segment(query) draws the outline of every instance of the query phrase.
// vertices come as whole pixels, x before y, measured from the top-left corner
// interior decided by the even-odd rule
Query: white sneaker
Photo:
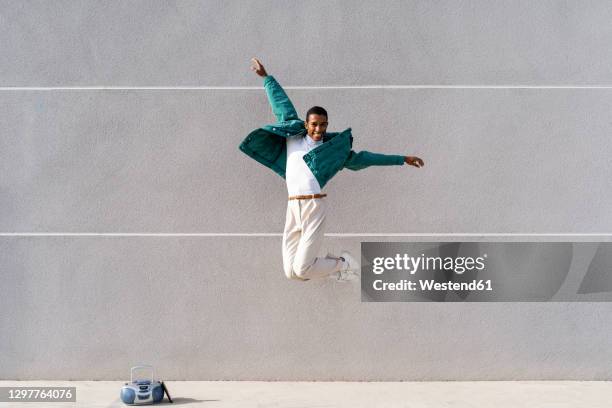
[[[345,259],[348,263],[348,267],[347,269],[352,271],[358,274],[360,273],[360,266],[359,261],[348,252],[347,251],[343,251],[340,256],[340,257]]]
[[[332,275],[337,281],[342,282],[355,280],[359,278],[360,274],[359,263],[349,252],[343,251],[340,257],[345,260],[345,266],[339,271],[335,274]]]

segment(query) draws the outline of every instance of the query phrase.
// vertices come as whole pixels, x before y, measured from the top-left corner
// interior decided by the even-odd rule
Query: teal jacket
[[[274,171],[285,179],[287,153],[286,146],[286,138],[294,136],[307,134],[303,120],[299,119],[296,111],[292,103],[278,82],[271,75],[264,77],[264,87],[277,122],[254,130],[240,144],[239,149],[250,157]],[[307,153],[302,157],[322,188],[336,173],[344,168],[352,170],[360,170],[370,166],[404,165],[404,155],[388,155],[363,151],[356,153],[352,149],[353,138],[351,134],[351,127],[341,132],[325,132],[323,138],[323,143]]]

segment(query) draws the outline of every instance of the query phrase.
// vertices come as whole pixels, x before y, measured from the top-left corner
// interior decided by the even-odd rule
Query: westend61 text
[[[381,280],[375,280],[373,283],[374,290],[381,291],[389,290],[392,291],[415,291],[419,290],[426,291],[436,290],[441,291],[455,290],[484,291],[482,290],[491,291],[492,289],[491,280],[473,280],[469,282],[454,282],[450,281],[446,282],[437,282],[433,280],[418,280],[418,283],[410,280],[401,280],[397,282],[384,282]]]

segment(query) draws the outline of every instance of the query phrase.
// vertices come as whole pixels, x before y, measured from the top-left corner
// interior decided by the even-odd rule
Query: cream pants
[[[324,238],[324,233],[327,205],[326,198],[317,198],[288,200],[288,205],[286,215],[286,221],[283,236],[282,245],[283,265],[285,274],[288,279],[306,280],[326,277],[342,268],[342,259],[329,257],[318,257]]]

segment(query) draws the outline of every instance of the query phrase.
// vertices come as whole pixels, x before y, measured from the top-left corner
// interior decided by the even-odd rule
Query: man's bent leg
[[[302,229],[302,233],[293,263],[293,271],[300,278],[307,279],[324,278],[335,272],[339,271],[342,266],[342,260],[318,256],[323,243],[326,217],[327,204],[324,198],[317,199],[297,200],[301,202],[299,207],[300,211]]]

